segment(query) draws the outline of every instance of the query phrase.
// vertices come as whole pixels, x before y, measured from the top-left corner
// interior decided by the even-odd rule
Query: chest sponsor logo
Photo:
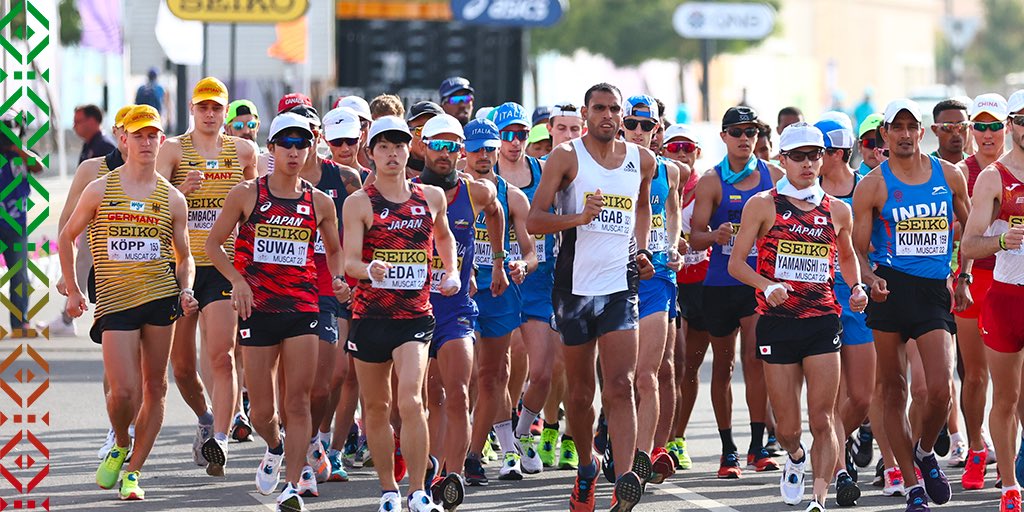
[[[205,168],[208,169],[217,169],[219,168],[218,161],[214,159],[210,160],[206,160],[205,164]]]
[[[110,261],[131,262],[143,262],[161,259],[160,230],[158,226],[152,225],[112,224],[107,228],[107,256]]]
[[[628,162],[624,169],[625,172],[633,173],[637,173],[638,171],[636,167],[632,161],[631,161],[629,162]]]
[[[140,211],[140,212],[145,210],[145,203],[141,201],[131,201],[129,204],[130,209],[133,211]]]
[[[933,196],[950,194],[945,186],[934,186],[931,195]]]

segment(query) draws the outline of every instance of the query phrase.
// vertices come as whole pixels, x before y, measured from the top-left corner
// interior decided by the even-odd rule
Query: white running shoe
[[[268,495],[272,494],[280,482],[280,470],[284,459],[284,455],[274,455],[267,450],[261,462],[256,471],[255,480],[257,491],[263,495]]]
[[[277,508],[278,512],[306,512],[306,509],[300,496],[298,490],[289,483],[278,497],[277,500]]]
[[[409,512],[444,512],[444,510],[438,505],[434,503],[429,494],[422,490],[416,490],[408,500]]]
[[[312,442],[309,446],[307,453],[307,465],[312,468],[315,474],[315,478],[316,482],[321,483],[325,482],[330,478],[331,472],[331,465],[321,443],[317,440]]]
[[[389,492],[382,495],[380,499],[380,504],[378,512],[402,512],[402,500],[400,495],[396,492]]]
[[[63,315],[58,314],[56,318],[46,324],[40,323],[36,325],[36,329],[41,331],[49,328],[49,337],[73,337],[77,336],[77,331],[74,319],[70,324],[64,322]]]
[[[780,493],[785,504],[792,505],[799,505],[803,500],[805,489],[805,481],[806,449],[805,451],[805,462],[801,463],[796,463],[787,455],[785,458],[785,465],[780,480]]]
[[[101,447],[98,452],[98,457],[101,461],[105,459],[107,455],[114,446],[115,442],[115,436],[114,432],[111,427],[108,431],[105,442]]]
[[[200,467],[206,467],[208,463],[204,457],[202,452],[203,446],[213,435],[213,429],[212,425],[206,425],[198,424],[192,447],[193,453],[193,458],[196,465]]]
[[[811,502],[805,510],[805,512],[827,512],[824,506],[816,501],[812,500]]]
[[[228,444],[227,439],[219,440],[214,436],[206,440],[202,447],[202,453],[204,460],[208,462],[206,469],[208,475],[219,477],[224,476],[224,469],[226,465],[226,459],[228,448]]]
[[[518,442],[521,455],[521,467],[523,472],[527,474],[536,474],[541,472],[543,468],[543,464],[536,449],[538,444],[532,435],[526,435],[519,438]]]
[[[504,461],[499,471],[499,480],[522,480],[523,476],[521,466],[521,458],[519,454],[513,451],[504,453]]]
[[[947,463],[947,467],[959,468],[965,467],[967,454],[967,446],[963,441],[958,440],[953,443]]]
[[[986,432],[983,432],[983,437],[984,441],[987,451],[987,457],[986,461],[987,465],[995,464],[997,462],[996,457],[996,453],[994,449],[993,444],[990,438]]]
[[[300,496],[305,497],[318,497],[317,480],[313,470],[310,466],[306,465],[303,469],[297,486],[297,490]]]

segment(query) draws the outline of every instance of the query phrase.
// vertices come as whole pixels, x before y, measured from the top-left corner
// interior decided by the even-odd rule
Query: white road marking
[[[669,482],[665,482],[655,487],[656,492],[664,492],[686,501],[695,506],[711,512],[738,512],[737,510],[693,491]]]
[[[257,492],[249,492],[248,494],[254,499],[261,504],[268,510],[272,512],[277,512],[277,506],[276,499],[271,496],[265,496]]]

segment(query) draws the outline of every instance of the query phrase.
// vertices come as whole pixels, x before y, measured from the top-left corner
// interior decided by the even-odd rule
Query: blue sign
[[[562,4],[568,0],[451,0],[451,10],[455,20],[472,24],[499,26],[533,27],[540,26],[551,26],[559,21],[566,6]]]

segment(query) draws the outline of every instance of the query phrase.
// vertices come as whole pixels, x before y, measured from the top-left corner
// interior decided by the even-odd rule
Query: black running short
[[[238,319],[238,341],[240,345],[245,346],[261,347],[278,345],[287,339],[307,335],[318,335],[319,313],[315,312],[263,313],[254,311],[247,320]]]
[[[757,357],[769,364],[799,364],[804,358],[816,355],[839,352],[842,346],[840,338],[842,328],[839,316],[835,314],[808,318],[794,318],[763,315],[758,318],[756,329],[757,347]]]
[[[944,330],[952,334],[956,334],[956,325],[952,312],[952,294],[946,279],[933,279],[918,277],[880,265],[874,272],[877,276],[886,280],[886,286],[890,293],[884,302],[869,301],[866,311],[866,324],[871,329],[884,332],[899,333],[904,342],[935,330]]]
[[[739,328],[741,319],[756,314],[756,301],[754,288],[744,285],[734,285],[732,286],[703,286],[703,310],[705,324],[710,335],[714,337],[724,337],[730,335]]]
[[[699,331],[708,331],[703,304],[703,283],[699,282],[697,283],[678,284],[678,305],[681,318],[685,319],[689,328]]]
[[[435,318],[431,315],[410,319],[361,318],[352,320],[346,349],[354,358],[367,363],[383,363],[392,360],[392,354],[395,349],[407,343],[419,343],[428,344],[432,342],[435,323]]]
[[[194,295],[198,302],[200,310],[210,303],[222,300],[229,300],[231,297],[232,285],[214,266],[198,266],[195,270],[195,276],[193,285]]]
[[[144,325],[165,326],[173,324],[180,315],[180,306],[179,297],[175,296],[159,299],[122,311],[106,314],[96,319],[90,331],[90,337],[94,343],[102,344],[102,333],[106,331],[133,331],[141,329]]]
[[[593,296],[580,296],[556,288],[552,294],[557,330],[561,333],[564,344],[570,346],[583,345],[611,332],[639,329],[639,299],[636,291],[626,290],[607,295]]]

